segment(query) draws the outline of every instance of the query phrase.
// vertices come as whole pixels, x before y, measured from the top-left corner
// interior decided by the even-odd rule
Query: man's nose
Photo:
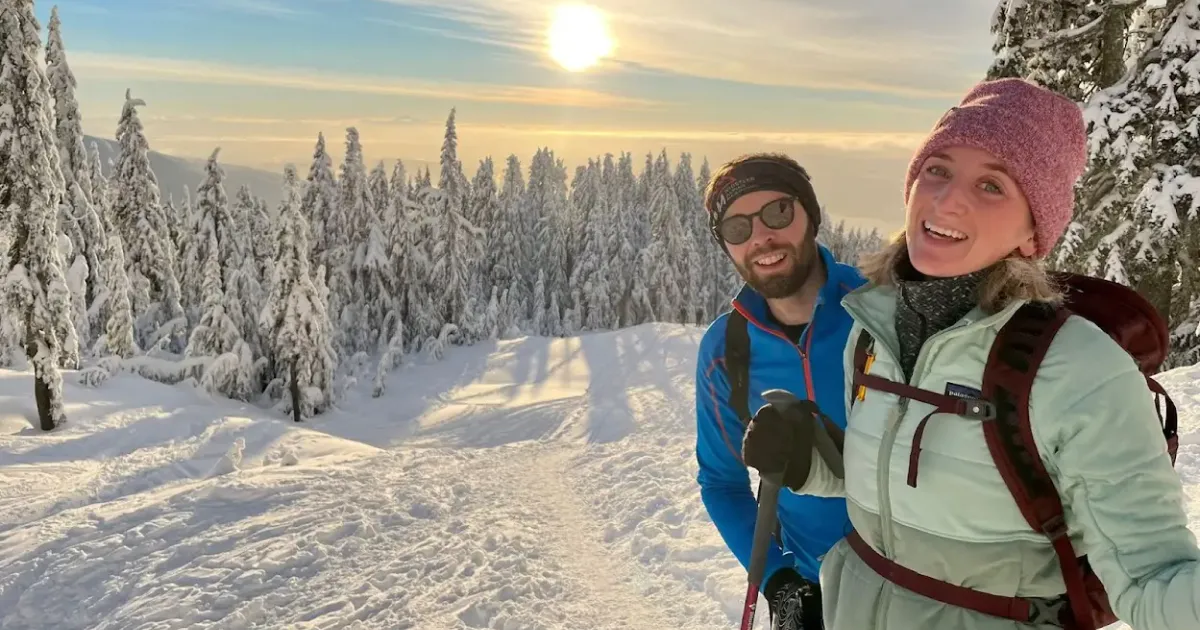
[[[750,240],[750,244],[752,248],[757,246],[770,244],[777,239],[777,234],[775,230],[767,226],[761,221],[761,217],[754,217],[752,220],[752,235]]]

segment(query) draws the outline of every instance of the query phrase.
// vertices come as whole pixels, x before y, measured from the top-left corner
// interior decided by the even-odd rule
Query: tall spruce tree
[[[105,316],[102,321],[103,329],[104,346],[106,353],[129,359],[139,351],[134,335],[134,318],[130,301],[129,280],[125,273],[126,266],[123,244],[119,235],[111,234],[106,239],[105,257],[102,261],[101,271],[107,280],[103,297]]]
[[[1173,352],[1168,365],[1195,359],[1200,347],[1196,327],[1200,322],[1200,160],[1200,142],[1195,134],[1200,125],[1200,70],[1195,61],[1200,53],[1200,0],[1175,0],[1166,4],[1170,11],[1145,55],[1138,60],[1122,81],[1094,95],[1085,110],[1091,144],[1091,173],[1103,174],[1085,182],[1082,198],[1088,202],[1055,256],[1060,263],[1133,286],[1166,316],[1173,334]]]
[[[675,191],[679,204],[679,218],[682,228],[682,257],[680,270],[685,281],[681,323],[697,324],[707,319],[706,303],[711,299],[709,293],[710,288],[705,281],[708,277],[703,266],[704,257],[701,248],[707,251],[706,240],[702,240],[703,201],[692,166],[692,155],[686,152],[681,154],[674,178]]]
[[[326,143],[323,133],[319,133],[301,202],[301,213],[309,220],[312,250],[310,258],[314,267],[324,267],[326,276],[322,281],[329,282],[330,262],[329,254],[332,234],[330,230],[338,201],[337,179],[334,173],[332,159],[327,152]]]
[[[308,229],[311,221],[300,212],[300,196],[294,168],[288,165],[284,174],[283,200],[277,221],[276,254],[270,295],[265,304],[260,319],[264,337],[271,348],[277,370],[276,378],[292,396],[287,406],[297,420],[326,410],[333,402],[333,378],[337,357],[332,341],[332,325],[326,311],[325,302],[313,277],[309,263]]]
[[[517,327],[524,327],[529,318],[528,308],[532,293],[527,284],[529,260],[526,224],[526,188],[520,160],[516,155],[510,154],[506,161],[504,176],[498,197],[497,219],[491,237],[494,244],[490,249],[494,255],[494,262],[490,274],[492,284],[507,292],[509,317]]]
[[[369,348],[367,325],[365,321],[366,299],[360,280],[364,249],[371,220],[371,200],[360,134],[355,126],[346,129],[345,154],[341,165],[338,186],[338,201],[332,222],[327,226],[332,238],[330,253],[331,268],[329,272],[331,293],[330,310],[338,327],[336,331],[341,337],[342,348],[350,352],[365,351]]]
[[[149,147],[137,110],[146,101],[133,98],[127,88],[116,136],[119,150],[110,183],[114,190],[111,210],[113,226],[125,244],[131,290],[131,300],[140,324],[135,332],[143,348],[160,342],[160,328],[171,322],[176,332],[184,327],[174,323],[182,317],[181,294],[174,258],[171,253],[169,224],[162,206],[157,181],[149,163]],[[179,350],[177,338],[173,347]]]
[[[389,249],[391,241],[387,228],[388,217],[394,214],[392,207],[393,200],[386,169],[382,160],[372,170],[367,180],[369,194],[365,210],[368,214],[364,240],[359,249],[357,273],[358,289],[361,296],[361,324],[365,329],[366,338],[364,350],[373,351],[385,348],[390,338],[387,324],[388,316],[395,311],[396,280]]]
[[[75,94],[77,82],[67,62],[57,5],[51,11],[45,52],[46,72],[54,105],[55,132],[61,172],[64,179],[66,194],[60,207],[60,217],[65,233],[71,236],[75,260],[70,261],[73,268],[80,268],[79,273],[85,273],[79,298],[82,311],[77,323],[77,332],[81,346],[86,346],[94,334],[87,314],[104,284],[101,268],[104,255],[105,233],[94,203],[89,161],[84,145],[80,110]]]
[[[70,297],[57,240],[58,207],[65,193],[54,133],[48,80],[39,63],[41,40],[32,0],[6,0],[0,4],[0,203],[0,226],[6,234],[7,250],[3,296],[9,313],[3,318],[7,326],[21,327],[21,340],[34,372],[34,392],[41,430],[49,431],[65,422],[61,376],[58,370],[60,361],[78,350],[69,312]]]

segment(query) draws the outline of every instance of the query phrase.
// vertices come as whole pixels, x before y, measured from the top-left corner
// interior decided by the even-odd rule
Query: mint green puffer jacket
[[[1200,553],[1184,512],[1184,491],[1169,458],[1152,397],[1132,358],[1093,323],[1074,315],[1061,328],[1040,368],[1031,393],[1031,423],[1038,449],[1063,499],[1071,539],[1078,554],[1085,554],[1108,591],[1115,613],[1135,630],[1200,629]],[[931,417],[923,435],[916,488],[908,486],[907,475],[915,428],[932,406],[871,389],[849,410],[844,449],[845,481],[834,478],[816,456],[808,483],[799,493],[846,497],[853,526],[873,549],[902,565],[936,579],[998,595],[1051,598],[1066,592],[1055,553],[1046,538],[1030,529],[993,464],[979,421],[945,413]],[[824,557],[821,574],[827,630],[1042,630],[1058,626],[1018,623],[927,599],[881,578],[842,540]],[[992,316],[977,308],[955,325],[931,337],[921,349],[910,385],[942,393],[950,382],[980,390],[983,367],[998,330],[1022,304],[1018,302]],[[876,338],[876,356],[870,372],[902,383],[894,324],[896,288],[876,285],[853,292],[842,300],[855,322],[845,354],[847,402],[852,394],[854,343],[863,327]]]

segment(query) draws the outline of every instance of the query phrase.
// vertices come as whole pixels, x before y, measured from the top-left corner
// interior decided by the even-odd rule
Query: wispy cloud
[[[72,53],[71,64],[76,73],[93,78],[125,78],[152,79],[188,83],[251,86],[345,93],[392,95],[471,101],[516,103],[530,105],[565,106],[587,108],[650,108],[659,105],[653,101],[584,89],[437,81],[424,81],[418,79],[345,75],[291,68],[257,67],[185,60],[77,51]]]
[[[833,4],[811,0],[745,0],[735,3],[724,0],[591,0],[609,15],[617,46],[614,57],[617,63],[694,76],[768,85],[790,86],[826,90],[863,91],[920,98],[957,96],[977,69],[962,60],[988,53],[987,20],[995,0],[910,0],[858,0]],[[551,10],[543,0],[459,0],[452,4],[441,0],[378,0],[453,21],[486,35],[485,39],[528,51],[540,49]]]
[[[366,21],[405,30],[409,30],[433,34],[444,38],[496,46],[533,50],[532,46],[518,45],[519,42],[512,39],[475,35],[450,28],[445,28],[407,23],[399,20],[374,17],[368,17]]]
[[[309,11],[299,8],[296,3],[283,0],[173,0],[176,5],[194,9],[228,11],[253,15],[281,17],[290,17],[309,14]]]

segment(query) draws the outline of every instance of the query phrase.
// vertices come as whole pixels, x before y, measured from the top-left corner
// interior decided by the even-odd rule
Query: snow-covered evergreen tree
[[[86,347],[94,334],[87,313],[103,286],[100,270],[106,234],[92,200],[93,195],[88,156],[84,146],[81,116],[75,94],[76,80],[67,62],[61,31],[61,22],[56,5],[51,9],[46,46],[46,73],[54,105],[55,132],[61,170],[64,180],[66,194],[60,207],[60,219],[64,232],[71,236],[74,255],[70,261],[72,275],[85,275],[80,287],[84,293],[76,299],[81,303],[77,309],[77,333],[81,347]]]
[[[254,198],[247,229],[250,238],[252,254],[255,260],[259,279],[265,287],[269,280],[275,257],[274,224],[265,199],[259,198]]]
[[[103,276],[106,280],[104,300],[105,308],[103,335],[104,353],[126,358],[132,357],[139,351],[134,335],[134,318],[131,307],[129,282],[125,273],[126,265],[122,239],[117,234],[111,234],[106,240],[107,245],[101,268]]]
[[[511,323],[523,327],[529,316],[526,310],[532,292],[525,288],[530,262],[526,247],[527,243],[526,189],[520,161],[516,155],[511,155],[507,158],[503,181],[498,197],[495,219],[490,228],[492,244],[489,248],[491,266],[488,275],[493,286],[499,287],[508,292]]]
[[[178,261],[177,273],[180,280],[181,294],[188,295],[187,280],[193,273],[188,266],[187,254],[191,245],[189,241],[195,230],[193,205],[190,186],[184,184],[182,199],[177,205],[172,198],[167,207],[174,209],[174,216],[169,217],[172,231],[172,237]],[[185,298],[183,306],[187,310],[189,304]]]
[[[271,295],[266,301],[260,320],[264,337],[271,348],[277,369],[275,379],[279,386],[268,388],[301,396],[301,401],[289,400],[284,406],[287,412],[299,407],[302,418],[327,410],[334,400],[333,379],[337,358],[332,341],[332,325],[325,308],[325,300],[310,271],[308,233],[311,220],[300,212],[300,195],[294,167],[285,168],[283,202],[277,221],[278,227],[276,253]]]
[[[116,136],[120,150],[110,182],[114,190],[111,211],[113,226],[123,241],[127,258],[132,304],[139,321],[136,335],[142,348],[149,348],[162,340],[169,341],[186,325],[181,304],[181,292],[171,251],[169,225],[162,206],[157,181],[148,161],[149,145],[136,109],[146,104],[143,100],[132,98],[127,89]]]
[[[647,207],[640,202],[638,192],[640,185],[633,171],[632,154],[622,153],[618,161],[609,196],[612,214],[616,223],[616,242],[612,268],[622,270],[620,275],[610,279],[614,312],[618,318],[619,326],[634,326],[651,320],[651,313],[643,308],[646,303],[637,296],[645,295],[644,278],[640,270],[640,257],[647,244],[645,236],[648,232],[649,221]]]
[[[654,313],[658,321],[675,322],[685,322],[684,312],[690,307],[691,300],[687,293],[687,246],[690,241],[677,215],[680,206],[665,149],[655,161],[651,182],[651,200],[649,210],[653,228],[653,237],[641,260],[643,275],[652,300]]]
[[[338,202],[338,191],[336,177],[333,170],[332,160],[327,151],[323,133],[319,133],[313,154],[313,160],[307,178],[307,185],[304,190],[301,205],[301,212],[310,222],[311,245],[312,249],[310,259],[314,267],[325,267],[325,274],[329,273],[329,256],[332,221]],[[327,276],[322,280],[328,282]]]
[[[696,324],[708,320],[706,305],[710,300],[710,287],[705,281],[708,277],[703,261],[707,259],[701,254],[701,247],[705,246],[703,223],[705,214],[700,190],[696,186],[696,177],[692,168],[691,155],[685,152],[681,156],[674,176],[674,187],[679,204],[678,217],[681,223],[683,240],[682,270],[685,281],[681,323]]]
[[[370,205],[365,208],[368,213],[365,240],[361,247],[357,269],[362,317],[360,325],[365,328],[366,339],[363,349],[374,351],[387,345],[392,334],[388,329],[389,314],[398,312],[395,298],[397,285],[390,253],[391,238],[387,230],[389,217],[395,214],[392,206],[394,202],[388,177],[384,164],[381,160],[372,170],[368,178],[369,195],[367,201]]]
[[[442,288],[434,282],[434,249],[437,245],[434,224],[440,217],[434,210],[439,202],[439,192],[424,180],[428,178],[418,178],[418,187],[414,196],[409,198],[403,220],[404,228],[396,233],[393,244],[393,252],[400,264],[399,277],[404,279],[405,304],[404,317],[406,335],[410,343],[410,351],[416,352],[427,346],[430,338],[437,338],[445,323],[443,305],[440,299]]]
[[[555,293],[551,295],[545,318],[545,324],[547,331],[547,335],[553,337],[559,337],[564,335],[564,330],[562,317],[562,313],[558,299],[558,294]]]
[[[700,233],[699,238],[704,267],[706,271],[710,297],[706,321],[710,321],[719,314],[729,309],[737,287],[730,282],[730,276],[738,277],[736,271],[723,249],[714,239],[709,229],[707,212],[703,207],[703,198],[711,179],[711,168],[707,159],[704,159],[697,178],[697,187],[700,192],[701,202]]]
[[[459,328],[463,341],[471,344],[474,340],[473,336],[482,328],[482,309],[472,307],[476,297],[473,291],[477,263],[483,256],[481,231],[468,221],[457,206],[452,205],[452,197],[445,190],[440,190],[429,198],[435,205],[428,207],[428,212],[438,217],[435,229],[437,236],[431,258],[431,285],[440,288],[443,321],[454,324]]]
[[[1095,90],[1112,85],[1124,74],[1128,46],[1131,42],[1127,32],[1133,15],[1146,4],[1145,0],[1082,0],[1060,1],[1032,0],[1000,0],[993,14],[991,28],[995,38],[993,49],[995,56],[986,78],[1017,77],[1025,78],[1081,102]]]
[[[461,213],[462,203],[468,192],[466,178],[457,154],[457,145],[456,110],[452,108],[446,123],[446,129],[440,156],[440,167],[438,189],[443,191],[451,205],[455,206]]]
[[[542,336],[550,335],[551,333],[547,326],[547,305],[545,299],[545,279],[546,275],[544,270],[539,269],[536,278],[532,292],[531,310],[532,314],[530,328],[532,334]]]
[[[566,323],[568,335],[581,330],[599,330],[607,328],[615,318],[613,313],[608,279],[611,272],[608,265],[605,223],[611,216],[607,192],[603,186],[601,165],[590,159],[586,168],[579,172],[571,196],[571,205],[579,219],[579,233],[575,246],[582,249],[574,257],[574,269],[569,283],[572,296],[571,314]]]
[[[184,303],[205,309],[210,296],[206,269],[210,259],[217,265],[217,281],[223,293],[228,266],[237,264],[239,257],[236,241],[240,227],[234,221],[223,182],[225,173],[218,161],[219,147],[210,154],[204,168],[205,178],[197,188],[191,228],[193,235],[189,240],[188,248],[183,257],[185,261],[180,267],[199,273],[189,277],[185,276],[181,284]],[[217,247],[210,257],[209,247]]]
[[[38,61],[41,42],[32,0],[6,0],[0,7],[0,209],[0,229],[7,237],[6,276],[0,289],[6,309],[0,324],[20,334],[3,334],[0,338],[19,338],[34,372],[34,393],[41,428],[49,432],[66,420],[59,363],[77,360],[78,348],[69,312],[70,297],[57,240],[59,206],[65,193],[54,133],[48,80]]]
[[[258,298],[253,259],[245,255],[245,220],[234,212],[246,210],[239,205],[231,208],[224,186],[224,171],[218,161],[219,147],[210,155],[205,167],[206,178],[196,190],[195,233],[187,256],[193,265],[200,261],[200,282],[194,285],[199,291],[198,299],[200,318],[188,341],[186,355],[190,357],[206,357],[210,360],[203,367],[202,383],[212,391],[237,399],[248,400],[255,388],[254,341]]]
[[[91,185],[93,203],[106,235],[114,233],[111,211],[112,197],[110,185],[102,170],[102,162],[100,157],[98,145],[93,141],[90,145],[88,159],[88,169]]]
[[[403,161],[396,160],[388,185],[388,204],[383,224],[394,285],[391,304],[394,311],[385,319],[392,323],[384,327],[392,337],[400,336],[396,360],[407,350],[406,344],[414,337],[418,340],[422,338],[414,319],[415,311],[421,303],[426,303],[425,295],[428,261],[424,242],[420,240],[420,226],[425,220],[413,198]],[[424,334],[432,334],[432,330],[424,330]],[[418,305],[409,306],[414,300]]]
[[[874,252],[884,247],[884,242],[877,230],[866,231],[861,228],[852,228],[848,227],[845,220],[840,220],[835,224],[823,206],[821,212],[822,218],[817,237],[818,242],[824,245],[829,249],[835,260],[852,265],[856,264],[863,254]]]
[[[482,257],[475,269],[474,290],[478,296],[490,295],[494,286],[494,271],[498,241],[497,229],[501,222],[498,193],[496,185],[493,159],[490,156],[480,161],[479,167],[471,183],[468,219],[472,225],[480,228],[480,239],[479,246]]]
[[[531,163],[527,195],[527,202],[531,218],[534,223],[532,230],[527,234],[530,244],[525,250],[533,256],[534,269],[545,270],[544,291],[547,300],[561,300],[556,296],[569,292],[567,273],[568,190],[565,166],[549,148],[538,149]]]
[[[202,242],[202,253],[204,262],[201,269],[200,285],[203,297],[201,318],[198,324],[192,331],[186,351],[187,356],[206,357],[215,357],[230,351],[241,337],[239,328],[226,311],[226,304],[221,267],[219,242],[216,230],[209,229],[201,232],[196,240]]]
[[[1055,256],[1059,264],[1132,285],[1168,318],[1174,345],[1171,362],[1193,358],[1200,348],[1196,327],[1200,317],[1200,199],[1200,141],[1196,140],[1200,123],[1200,51],[1200,0],[1177,0],[1167,4],[1171,11],[1147,51],[1133,66],[1122,81],[1095,94],[1084,111],[1089,129],[1091,159],[1090,176],[1083,184],[1080,196],[1084,205]]]
[[[360,279],[368,232],[372,219],[370,192],[360,136],[356,126],[346,129],[346,152],[341,165],[338,186],[338,202],[331,220],[326,227],[329,232],[330,243],[329,262],[330,312],[336,324],[335,332],[341,336],[342,347],[351,353],[368,350],[371,345],[368,325],[364,320],[367,306],[365,290]]]
[[[263,282],[258,261],[255,255],[255,244],[252,239],[257,202],[248,189],[242,187],[233,203],[228,206],[230,221],[234,231],[227,240],[229,245],[222,247],[224,259],[222,270],[224,281],[227,310],[237,326],[250,354],[256,361],[263,354],[259,344],[258,319],[264,297]]]

